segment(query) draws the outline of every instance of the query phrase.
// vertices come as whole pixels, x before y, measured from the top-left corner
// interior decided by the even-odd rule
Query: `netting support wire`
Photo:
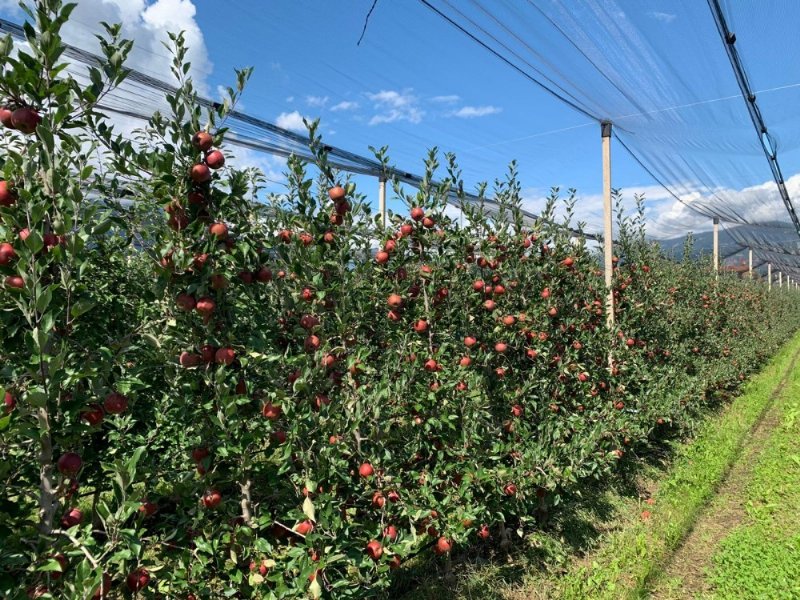
[[[796,232],[800,237],[800,221],[791,202],[777,158],[777,150],[756,101],[756,96],[751,87],[735,44],[736,40],[735,34],[729,30],[725,17],[718,0],[707,0],[732,67],[763,150],[768,161],[780,194],[794,226]]]
[[[605,284],[607,291],[607,326],[611,329],[614,324],[614,300],[612,284],[613,280],[613,225],[611,183],[611,149],[610,144],[612,132],[612,123],[608,121],[601,121],[601,128],[602,158],[603,172],[604,227],[603,241],[604,245],[604,260]]]
[[[386,180],[385,176],[379,176],[379,208],[381,216],[381,223],[383,228],[385,228],[387,224],[386,197]]]
[[[771,291],[772,287],[772,264],[768,262],[767,269],[768,272],[767,276],[768,286],[768,290]]]
[[[713,270],[716,275],[717,280],[719,276],[719,223],[720,221],[718,217],[713,217]]]

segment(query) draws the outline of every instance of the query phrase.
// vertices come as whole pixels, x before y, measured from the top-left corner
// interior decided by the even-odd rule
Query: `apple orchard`
[[[65,71],[59,32],[72,9],[58,0],[38,0],[28,17],[26,45],[2,40],[0,187],[0,434],[0,596],[11,598],[354,598],[389,594],[398,573],[428,565],[447,567],[465,548],[505,549],[526,532],[547,529],[547,518],[586,483],[623,468],[654,445],[691,427],[708,407],[724,402],[800,324],[796,301],[758,282],[714,277],[706,263],[667,259],[645,241],[641,215],[619,219],[614,284],[616,326],[606,328],[605,289],[598,255],[551,217],[561,201],[571,213],[573,200],[553,197],[541,220],[524,223],[515,166],[487,193],[503,210],[491,219],[479,206],[465,206],[461,227],[445,213],[446,198],[459,184],[454,158],[429,155],[419,190],[393,189],[409,208],[383,225],[345,174],[331,169],[313,123],[309,129],[313,163],[289,159],[285,194],[263,194],[257,170],[238,170],[225,142],[225,119],[250,74],[238,71],[230,99],[212,111],[201,110],[185,64],[183,36],[172,37],[177,93],[169,96],[170,114],[157,114],[131,137],[120,135],[99,106],[104,94],[125,80],[124,60],[131,48],[116,26],[104,26],[101,61],[80,84]]]

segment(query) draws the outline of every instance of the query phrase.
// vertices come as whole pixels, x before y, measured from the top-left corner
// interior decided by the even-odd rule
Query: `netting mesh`
[[[509,152],[527,152],[548,177],[551,162],[566,163],[576,147],[584,144],[587,154],[599,154],[599,130],[589,135],[586,124],[612,121],[617,153],[622,148],[668,193],[646,199],[646,214],[660,217],[656,236],[662,239],[680,236],[699,227],[709,229],[712,217],[719,217],[733,247],[729,255],[753,249],[756,267],[771,262],[775,268],[800,279],[800,240],[775,177],[775,166],[779,164],[789,199],[800,193],[800,46],[789,5],[778,0],[721,2],[719,13],[736,36],[735,46],[754,97],[745,99],[720,28],[715,1],[677,0],[666,4],[652,0],[586,0],[579,3],[568,0],[422,0],[403,8],[390,5],[392,27],[415,40],[414,21],[424,17],[441,29],[442,53],[421,53],[396,48],[397,35],[375,36],[363,51],[378,52],[385,60],[380,69],[385,73],[416,71],[447,79],[446,64],[453,52],[464,53],[463,61],[476,63],[487,54],[498,71],[492,75],[500,83],[522,82],[548,101],[572,107],[580,121],[548,122],[547,129],[563,143],[550,150],[548,139],[527,133],[532,123],[498,127],[511,146],[489,139],[476,144],[463,122],[436,125],[429,135],[439,135],[447,125],[464,147],[457,150],[470,177],[480,173],[483,158]],[[230,141],[240,147],[276,155],[309,157],[306,137],[240,111],[230,119]],[[107,110],[139,122],[157,109],[166,109],[165,95],[172,87],[142,72],[133,72],[126,83],[103,101]],[[345,171],[379,177],[385,169],[376,159],[331,145],[330,164]],[[587,222],[588,235],[599,233],[602,221],[597,202],[578,204],[577,218]],[[71,48],[67,55],[77,62],[72,72],[84,78],[80,66],[94,61],[87,51]],[[401,169],[388,173],[406,184],[419,184],[420,176]],[[330,66],[332,76],[356,81],[346,65]],[[761,136],[747,107],[756,106],[767,130]],[[412,141],[417,153],[430,142],[422,132]],[[0,29],[20,37],[21,31],[13,24],[2,20]],[[400,163],[411,164],[400,149]],[[425,71],[413,58],[426,60]],[[477,196],[467,194],[466,201],[475,203]],[[771,165],[764,151],[778,160]]]

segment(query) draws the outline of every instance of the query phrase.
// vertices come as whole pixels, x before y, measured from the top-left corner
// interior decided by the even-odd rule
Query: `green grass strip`
[[[680,450],[669,473],[660,485],[650,519],[611,534],[597,552],[591,565],[568,573],[561,581],[560,597],[573,600],[600,599],[616,600],[642,597],[648,580],[655,576],[688,532],[738,456],[744,440],[771,403],[775,391],[786,374],[800,348],[799,333],[745,386],[743,391],[719,417],[711,419],[702,426],[693,442]]]
[[[762,453],[744,490],[747,520],[723,539],[714,557],[710,580],[714,587],[714,597],[722,599],[757,598],[767,599],[800,598],[800,368],[791,373],[789,384],[779,399],[783,421],[766,442]]]

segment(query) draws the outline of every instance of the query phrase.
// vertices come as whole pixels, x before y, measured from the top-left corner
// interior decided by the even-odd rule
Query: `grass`
[[[721,543],[713,558],[713,566],[709,579],[714,588],[713,597],[729,599],[743,598],[800,598],[800,370],[792,373],[789,386],[779,401],[782,405],[783,421],[766,443],[752,477],[743,490],[747,516],[745,522],[730,533]]]
[[[704,423],[691,443],[676,446],[667,469],[665,457],[652,456],[630,473],[622,473],[610,484],[584,486],[581,500],[568,503],[542,531],[526,536],[508,555],[477,547],[458,560],[454,574],[433,562],[418,565],[396,584],[393,595],[409,600],[437,600],[443,595],[464,599],[511,600],[554,598],[581,600],[639,598],[689,531],[739,455],[743,442],[769,406],[800,351],[799,333],[745,387],[742,393],[724,410]]]

